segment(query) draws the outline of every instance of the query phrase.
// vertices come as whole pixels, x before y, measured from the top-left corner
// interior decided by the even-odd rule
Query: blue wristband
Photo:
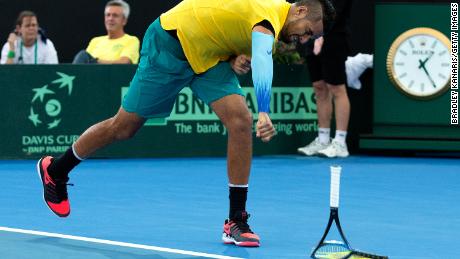
[[[270,106],[271,88],[273,76],[273,63],[272,54],[274,39],[275,36],[253,31],[252,34],[252,56],[251,61],[252,77],[258,105],[258,111],[268,113],[270,110]]]

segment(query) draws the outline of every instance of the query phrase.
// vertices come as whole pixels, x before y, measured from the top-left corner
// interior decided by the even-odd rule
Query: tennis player
[[[38,161],[38,168],[43,185],[45,202],[54,213],[61,217],[67,217],[71,211],[67,191],[68,174],[77,165],[95,151],[114,142],[132,138],[148,118],[163,118],[169,116],[177,95],[185,86],[189,86],[200,99],[210,105],[228,131],[227,161],[230,205],[229,216],[224,225],[223,242],[240,246],[259,246],[261,240],[250,228],[247,222],[249,215],[246,211],[246,204],[252,153],[252,116],[248,109],[243,93],[239,85],[236,74],[244,74],[252,70],[252,76],[258,104],[258,120],[256,126],[256,136],[265,142],[269,142],[276,133],[269,116],[273,69],[272,52],[275,40],[304,43],[311,38],[320,36],[323,31],[323,21],[333,10],[332,6],[324,0],[303,0],[293,4],[280,0],[185,0],[163,14],[150,25],[144,36],[138,68],[120,108],[114,116],[88,128],[62,156],[56,159],[48,155]]]

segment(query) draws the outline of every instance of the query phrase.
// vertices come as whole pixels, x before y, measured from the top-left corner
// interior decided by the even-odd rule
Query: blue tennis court
[[[254,158],[249,191],[248,210],[252,215],[249,222],[253,230],[261,236],[261,248],[243,248],[221,244],[222,224],[228,212],[228,197],[226,174],[226,162],[224,158],[97,160],[85,161],[71,173],[69,192],[72,209],[71,215],[63,220],[50,212],[42,200],[42,191],[35,167],[35,161],[0,161],[1,190],[0,201],[0,258],[14,259],[19,258],[83,258],[87,259],[112,258],[162,258],[307,258],[323,233],[329,214],[329,165],[338,164],[343,166],[340,195],[340,219],[346,235],[352,246],[359,249],[402,259],[417,258],[460,258],[456,246],[460,226],[459,185],[460,163],[459,159],[435,158],[403,158],[368,156],[353,156],[346,159],[329,159],[294,156],[268,156]]]

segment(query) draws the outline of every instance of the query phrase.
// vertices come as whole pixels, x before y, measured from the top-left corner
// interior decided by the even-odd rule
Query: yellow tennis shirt
[[[126,34],[122,37],[117,39],[109,39],[107,35],[93,38],[90,42],[86,50],[90,54],[95,58],[99,58],[105,60],[117,60],[122,57],[128,57],[133,64],[137,64],[139,59],[139,40],[137,37]]]
[[[269,21],[275,30],[275,39],[277,39],[287,17],[291,4],[283,0],[185,0],[167,12],[162,14],[160,18],[163,29],[168,30],[177,30],[177,34],[186,57],[195,73],[202,73],[214,66],[220,61],[228,60],[230,56],[244,54],[251,55],[251,36],[253,27],[258,23],[264,20]]]

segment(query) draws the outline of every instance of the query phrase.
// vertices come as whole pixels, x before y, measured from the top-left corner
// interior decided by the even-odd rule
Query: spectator
[[[140,43],[138,38],[125,33],[124,28],[126,26],[130,12],[130,7],[124,0],[111,0],[105,5],[104,20],[105,26],[107,31],[107,35],[93,38],[86,49],[79,52],[75,57],[73,63],[76,64],[87,63],[110,64],[137,64],[139,57],[139,49]]]
[[[347,157],[349,154],[346,142],[346,138],[350,114],[350,104],[346,88],[347,77],[345,63],[350,51],[348,41],[349,31],[348,24],[351,11],[352,0],[333,0],[332,2],[336,10],[336,18],[327,34],[315,40],[313,45],[313,49],[307,56],[307,63],[314,89],[317,106],[318,122],[318,137],[311,143],[303,147],[298,148],[298,152],[307,156],[314,155],[319,155],[329,157]],[[334,139],[331,140],[330,133],[331,120],[334,109],[336,130]]]
[[[3,46],[1,54],[1,64],[57,64],[58,60],[57,53],[53,43],[46,37],[44,32],[39,26],[37,16],[34,12],[26,10],[20,13],[17,19],[14,32],[10,33],[7,41]]]

